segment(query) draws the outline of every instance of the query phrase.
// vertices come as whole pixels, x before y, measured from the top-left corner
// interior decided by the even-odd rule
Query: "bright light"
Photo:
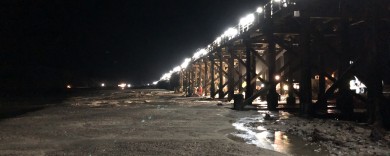
[[[250,14],[245,17],[240,19],[239,25],[244,26],[250,25],[254,22],[255,18],[254,14]]]
[[[350,83],[350,88],[351,90],[355,90],[356,94],[363,93],[364,93],[365,87],[366,89],[365,83],[364,85],[361,81],[360,82],[356,76],[355,75],[355,80],[351,80]]]
[[[127,84],[127,87],[130,88],[131,86],[131,84]]]
[[[221,37],[218,37],[214,42],[219,45],[221,43],[222,39]]]
[[[262,88],[266,86],[263,84],[260,85]]]
[[[71,85],[67,85],[66,88],[71,89],[73,87]]]
[[[170,80],[172,73],[165,73],[161,78],[160,80]]]
[[[101,83],[101,87],[105,87],[105,83]]]
[[[288,91],[289,88],[288,85],[284,85],[283,88],[283,90]]]
[[[150,86],[149,82],[147,85],[148,86]]]
[[[189,64],[191,60],[190,58],[186,58],[183,63],[182,63],[180,67],[183,69],[187,68],[187,67]]]
[[[194,53],[193,59],[197,59],[207,54],[208,53],[207,50],[203,49],[198,50],[195,54]]]
[[[155,81],[151,84],[156,85],[158,84],[158,81]]]
[[[256,11],[258,13],[263,13],[264,10],[263,7],[258,7]]]
[[[182,69],[180,68],[182,67],[178,66],[174,68],[173,71],[174,72],[178,72]]]
[[[247,84],[245,83],[247,82],[243,82],[241,86],[244,88],[245,88]]]
[[[277,3],[281,2],[281,0],[274,0],[274,2],[278,2]]]
[[[294,83],[293,86],[293,88],[298,90],[300,88],[299,83]]]
[[[275,80],[279,81],[281,77],[278,75],[276,75],[275,78]]]
[[[126,87],[126,83],[122,83],[117,85],[119,86],[117,87],[124,88]]]
[[[230,28],[226,30],[223,35],[224,36],[228,37],[230,39],[234,37],[238,34],[238,30],[234,28]]]

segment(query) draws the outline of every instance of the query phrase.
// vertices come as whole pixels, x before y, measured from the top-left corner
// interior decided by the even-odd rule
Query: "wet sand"
[[[301,118],[290,114],[290,113],[282,111],[277,112],[259,111],[259,114],[253,115],[247,118],[243,118],[241,122],[237,122],[242,124],[241,128],[246,129],[246,133],[250,132],[254,133],[252,129],[264,129],[261,131],[253,135],[258,135],[265,131],[272,134],[270,140],[275,144],[279,144],[281,140],[283,141],[287,141],[287,144],[282,142],[282,146],[286,146],[290,143],[296,144],[294,140],[282,138],[285,134],[297,136],[305,141],[301,143],[302,147],[307,147],[304,151],[304,155],[324,155],[322,154],[331,155],[382,155],[386,156],[390,155],[390,133],[385,131],[383,135],[379,140],[372,137],[372,127],[367,125],[349,121],[343,121],[335,119],[311,119]],[[265,114],[270,114],[270,118],[268,120],[264,120]],[[287,151],[284,149],[279,150],[282,152]],[[310,154],[310,149],[315,153]],[[278,132],[282,136],[277,136]],[[289,152],[295,152],[288,149]]]
[[[184,98],[179,95],[160,90],[139,90],[135,91],[129,90],[107,90],[105,91],[98,91],[80,96],[73,96],[57,104],[52,104],[45,108],[15,117],[0,120],[0,155],[284,155],[277,152],[260,148],[231,137],[231,133],[236,131],[232,125],[241,116],[245,116],[245,112],[236,112],[230,109],[231,105],[217,106],[218,101],[210,101],[199,98]]]

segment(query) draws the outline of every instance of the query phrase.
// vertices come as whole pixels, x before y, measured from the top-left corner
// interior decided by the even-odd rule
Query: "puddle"
[[[231,133],[230,139],[237,141],[255,145],[258,147],[267,149],[275,151],[289,155],[297,155],[301,156],[308,155],[306,156],[317,155],[319,156],[324,155],[329,155],[325,148],[317,144],[306,141],[299,137],[294,135],[288,134],[282,131],[278,131],[268,130],[265,126],[261,126],[263,122],[270,122],[268,121],[264,121],[263,116],[259,115],[254,116],[242,118],[236,122],[232,124],[238,131]],[[280,117],[287,117],[281,114]],[[274,118],[276,116],[270,116]]]

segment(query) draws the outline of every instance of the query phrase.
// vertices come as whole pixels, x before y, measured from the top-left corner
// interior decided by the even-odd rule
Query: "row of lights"
[[[186,58],[183,63],[179,66],[176,67],[172,70],[167,73],[163,74],[159,81],[156,81],[152,83],[155,85],[160,81],[165,81],[170,80],[172,74],[179,72],[183,69],[186,69],[189,64],[192,60],[196,60],[206,55],[210,52],[213,51],[214,46],[221,46],[222,42],[227,40],[228,41],[238,36],[240,32],[239,29],[246,28],[246,29],[253,25],[255,21],[255,13],[251,13],[240,19],[238,26],[229,28],[211,44],[206,47],[208,48],[202,48],[196,51],[193,56],[191,60],[191,58]],[[255,10],[257,14],[262,14],[264,11],[264,7],[259,7]],[[287,4],[285,0],[272,0],[272,2],[276,3],[280,3]]]
[[[125,87],[130,88],[131,86],[131,84],[121,83],[117,85],[119,86],[117,87],[123,88],[127,88]],[[101,87],[103,88],[107,86],[106,85],[105,83],[101,83],[100,86]],[[67,89],[71,89],[72,87],[73,86],[69,84],[67,85],[66,86]]]

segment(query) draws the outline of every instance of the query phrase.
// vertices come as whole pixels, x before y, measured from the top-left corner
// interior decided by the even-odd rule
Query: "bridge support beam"
[[[211,53],[210,52],[209,59],[211,63],[210,68],[211,83],[210,81],[210,96],[211,98],[215,98],[215,64],[214,55]]]
[[[222,49],[220,49],[218,50],[219,64],[219,88],[218,86],[219,90],[218,91],[219,99],[223,99],[224,98],[223,85],[224,87],[223,76],[223,61],[224,57],[223,59]]]
[[[326,88],[325,73],[326,73],[324,61],[324,53],[321,49],[319,52],[319,60],[318,64],[319,70],[319,83],[318,98],[316,99],[321,99],[325,94]],[[316,110],[319,111],[326,111],[327,107],[327,101],[325,100],[326,101],[319,100],[319,102]]]
[[[246,47],[246,63],[245,61],[246,69],[246,86],[245,99],[249,99],[253,94],[253,89],[251,83],[252,74],[251,67],[251,60],[253,56],[251,54],[251,42],[249,40],[249,36],[248,36],[244,38],[244,43]],[[252,104],[251,102],[248,104]]]
[[[198,73],[197,82],[197,86],[196,86],[198,89],[198,91],[199,91],[199,86],[200,87],[204,86],[202,84],[202,77],[203,73],[202,75],[203,71],[201,61],[200,59],[197,63],[198,67]],[[200,93],[198,92],[198,94]]]
[[[208,84],[209,78],[208,67],[208,63],[207,59],[203,59],[204,67],[204,78],[203,85],[204,83],[203,87],[204,95],[207,96],[208,96]]]
[[[289,63],[288,71],[284,73],[288,74],[287,75],[288,79],[288,86],[289,90],[288,91],[287,104],[290,105],[295,105],[296,103],[296,97],[294,95],[294,88],[293,84],[294,82],[292,65],[293,67],[292,62],[290,65]],[[291,50],[290,52],[288,51],[285,56],[290,63],[293,59],[293,56]]]
[[[302,27],[301,34],[301,42],[302,58],[301,65],[302,71],[301,69],[300,88],[300,111],[301,115],[306,116],[310,115],[312,107],[312,96],[311,75],[311,58],[310,43],[311,45],[310,36],[311,27],[310,24],[310,19],[307,17],[303,17],[305,18],[301,18]]]
[[[268,8],[266,14],[267,12],[267,15],[265,21],[264,32],[266,36],[266,38],[268,42],[268,53],[267,58],[268,70],[268,74],[269,88],[267,96],[267,106],[268,110],[276,110],[276,109],[278,105],[278,94],[276,91],[276,84],[275,79],[276,73],[275,75],[276,66],[275,62],[276,56],[276,49],[275,51],[276,46],[274,37],[273,32],[273,20],[271,17],[271,12],[270,12],[272,8]]]
[[[352,75],[345,75],[346,79],[340,83],[339,92],[339,96],[337,99],[336,107],[340,110],[345,118],[349,118],[353,113],[353,98],[351,94],[348,92],[350,92],[348,80],[352,78]],[[341,39],[341,47],[342,55],[339,56],[339,70],[338,68],[339,76],[339,80],[341,75],[341,74],[346,72],[347,68],[351,65],[350,62],[350,58],[346,55],[350,52],[349,35],[349,30],[348,32],[349,27],[349,23],[347,19],[343,19],[341,25],[340,35]]]
[[[234,52],[231,47],[226,47],[226,52],[227,50],[230,55],[228,62],[228,101],[232,100],[234,95],[235,85],[234,74],[235,70],[234,65],[234,56],[232,55],[235,55]]]

